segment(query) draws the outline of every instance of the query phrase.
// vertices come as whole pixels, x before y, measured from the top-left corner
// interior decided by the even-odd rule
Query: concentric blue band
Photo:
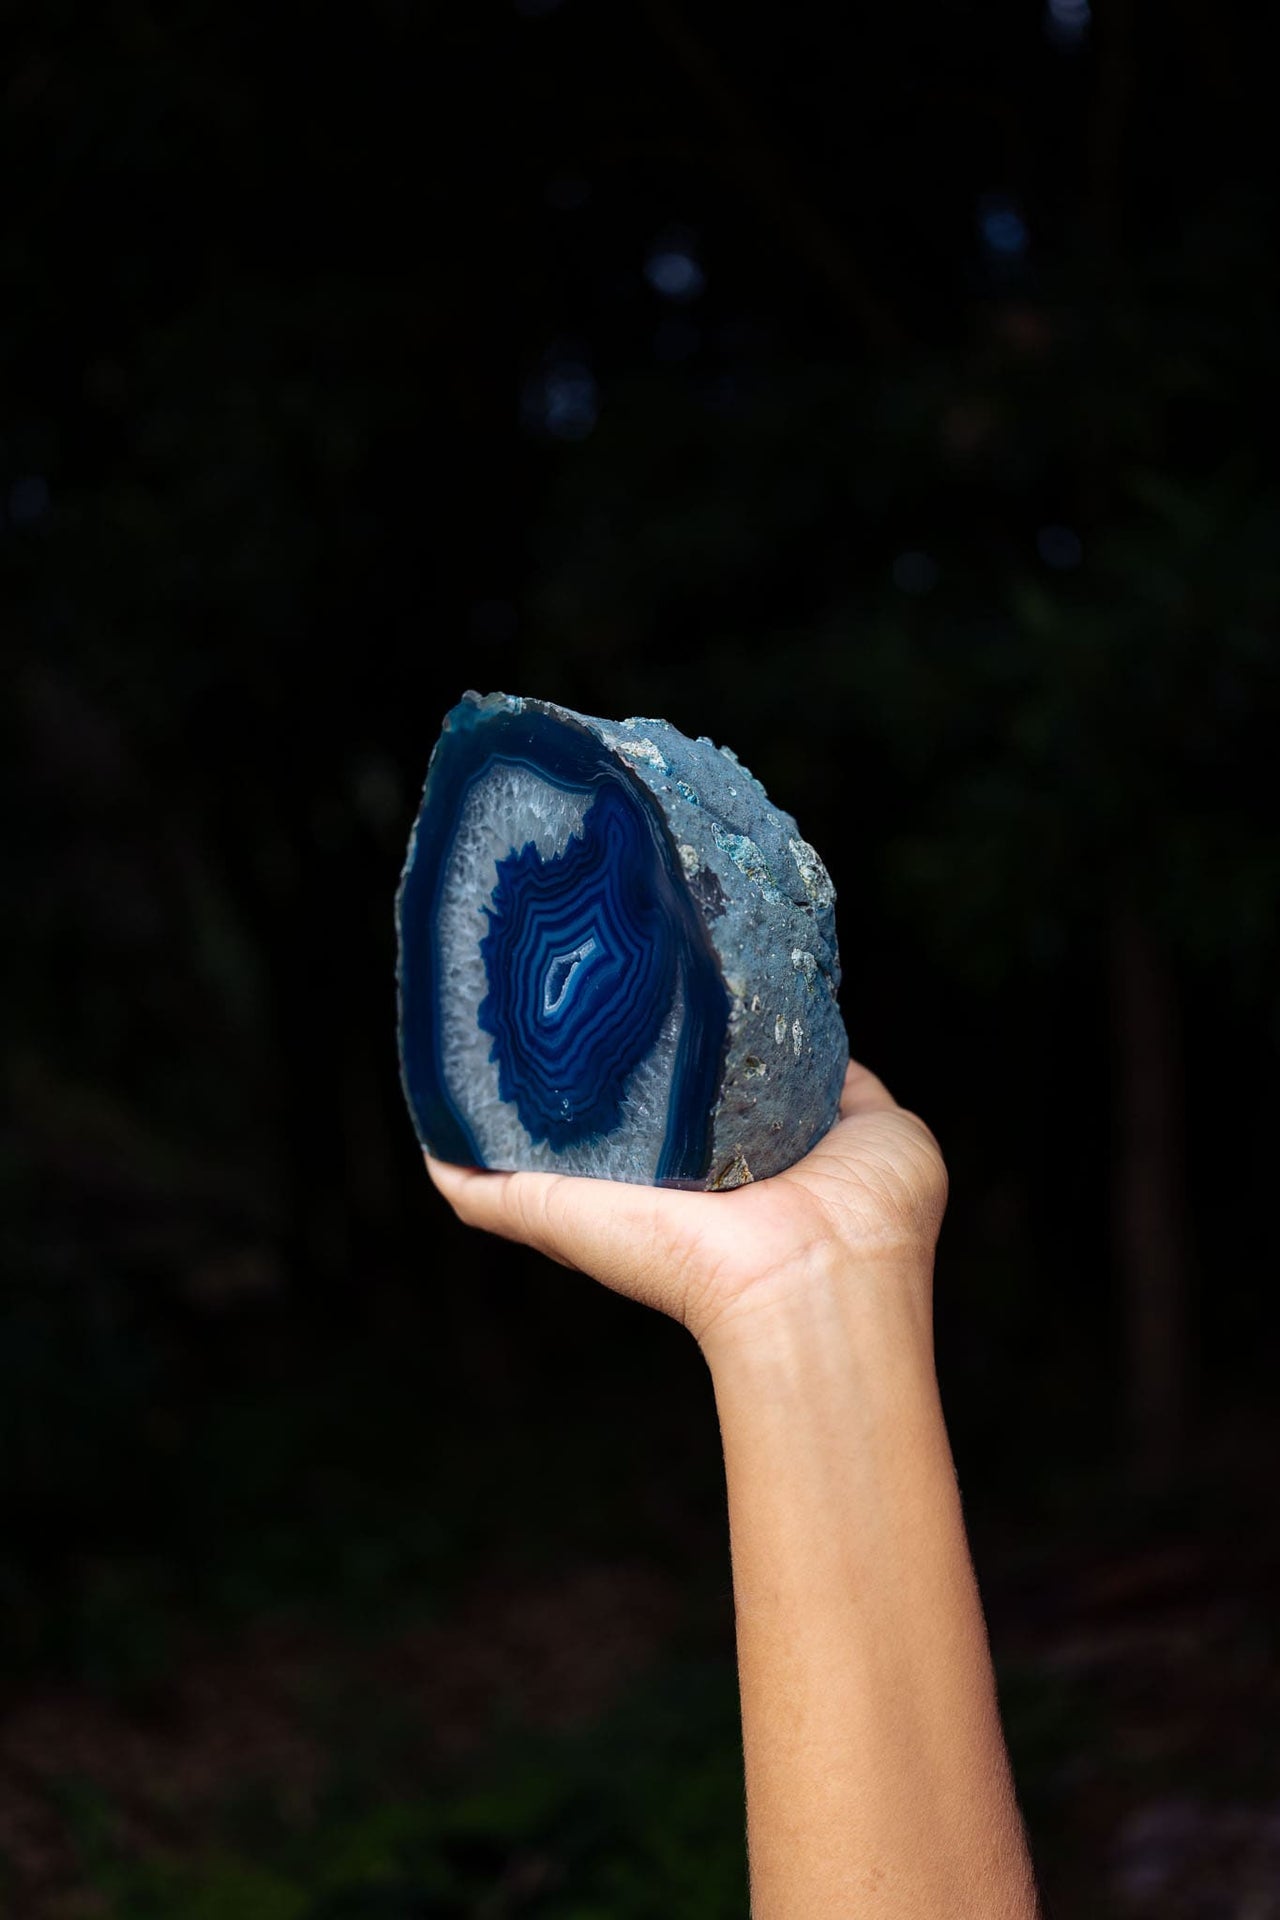
[[[478,1015],[480,1029],[492,1038],[502,1100],[512,1102],[530,1140],[558,1151],[626,1128],[626,1083],[652,1050],[673,1003],[682,1010],[657,1179],[678,1184],[701,1182],[707,1172],[711,1127],[728,1033],[728,1000],[716,956],[655,801],[627,769],[580,724],[534,708],[489,707],[468,700],[453,710],[436,750],[399,898],[401,1059],[405,1090],[422,1142],[443,1159],[481,1166],[485,1159],[442,1071],[444,1024],[457,1014],[445,1001],[446,972],[439,939],[440,895],[463,810],[476,783],[496,765],[519,767],[568,794],[592,794],[581,831],[560,853],[544,860],[532,842],[516,848],[497,867],[481,949],[489,989]]]

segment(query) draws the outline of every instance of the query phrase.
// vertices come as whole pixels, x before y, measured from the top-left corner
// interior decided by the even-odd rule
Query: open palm
[[[805,1158],[778,1176],[723,1194],[692,1193],[535,1172],[497,1173],[460,1168],[428,1158],[427,1166],[438,1189],[464,1222],[525,1244],[683,1322],[700,1340],[723,1319],[740,1317],[799,1286],[832,1255],[864,1257],[910,1247],[931,1253],[946,1200],[946,1173],[937,1143],[923,1122],[898,1106],[881,1082],[864,1067],[849,1064],[837,1123]]]

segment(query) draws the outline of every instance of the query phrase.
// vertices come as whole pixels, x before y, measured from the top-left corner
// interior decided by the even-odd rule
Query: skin
[[[932,1341],[932,1264],[948,1186],[935,1138],[864,1066],[849,1065],[837,1125],[801,1163],[769,1180],[721,1194],[690,1194],[546,1174],[475,1172],[427,1159],[434,1184],[465,1223],[518,1241],[680,1321],[696,1338],[712,1374],[725,1452],[746,1779],[753,1920],[1036,1920],[1039,1909],[997,1708],[991,1660],[937,1388]]]

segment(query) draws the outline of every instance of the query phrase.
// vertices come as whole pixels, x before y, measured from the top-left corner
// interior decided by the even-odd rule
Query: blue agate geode
[[[722,1189],[777,1173],[804,1155],[835,1119],[848,1048],[836,998],[840,977],[831,882],[819,856],[730,751],[649,718],[610,723],[537,700],[470,693],[447,716],[432,761],[397,895],[401,1078],[421,1143],[435,1156],[461,1165],[583,1174],[638,1183]]]

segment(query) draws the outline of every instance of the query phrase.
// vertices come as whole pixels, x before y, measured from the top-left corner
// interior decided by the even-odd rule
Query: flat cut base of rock
[[[532,1169],[696,1189],[729,1189],[779,1172],[803,1156],[834,1122],[847,1059],[832,885],[820,857],[731,752],[651,718],[609,722],[531,698],[468,693],[448,715],[434,751],[397,898],[400,1057],[403,1085],[421,1144],[447,1162],[496,1169]]]

